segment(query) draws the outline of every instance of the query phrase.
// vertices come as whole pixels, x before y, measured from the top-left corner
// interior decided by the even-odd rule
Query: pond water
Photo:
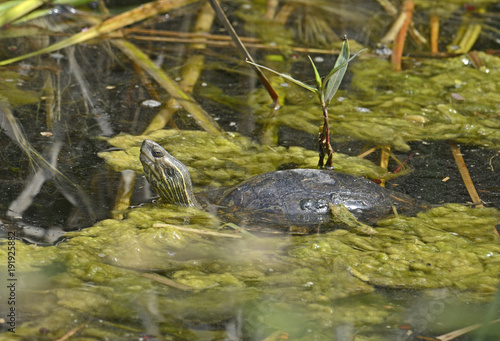
[[[329,74],[342,47],[342,35],[347,35],[352,53],[368,48],[349,64],[345,77],[329,108],[334,170],[365,177],[432,205],[415,217],[389,216],[367,230],[347,225],[329,232],[308,235],[254,233],[226,225],[210,212],[159,203],[144,177],[138,151],[145,137],[161,144],[189,168],[195,192],[235,185],[257,174],[288,168],[318,168],[318,133],[323,122],[321,106],[316,95],[275,74],[265,73],[280,98],[281,109],[273,110],[271,98],[229,38],[220,21],[215,20],[208,5],[196,1],[157,2],[152,6],[139,3],[75,1],[69,5],[47,5],[32,12],[21,12],[16,22],[1,14],[0,75],[0,147],[0,340],[49,340],[69,338],[79,340],[297,340],[498,340],[500,336],[500,245],[497,231],[500,227],[500,73],[498,4],[492,1],[414,1],[413,23],[407,35],[400,73],[390,58],[393,37],[387,36],[403,5],[377,1],[222,1],[223,9],[256,62],[316,86],[309,55],[322,76]],[[79,38],[78,42],[12,63],[4,62],[67,39],[97,32],[110,34]],[[471,198],[456,162],[462,156],[480,201]],[[108,17],[115,16],[119,27],[92,29]],[[430,39],[439,22],[439,39]],[[12,10],[1,6],[0,14]]]

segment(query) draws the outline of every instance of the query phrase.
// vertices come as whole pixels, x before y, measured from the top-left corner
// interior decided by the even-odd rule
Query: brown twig
[[[451,151],[456,162],[462,178],[464,183],[471,198],[473,204],[477,207],[484,207],[480,198],[476,190],[469,173],[459,148],[454,142],[450,142]]]
[[[195,85],[197,82],[202,71],[205,59],[203,54],[197,53],[199,54],[188,54],[188,57],[181,71],[181,81],[179,84],[180,88],[185,92],[191,94]],[[173,97],[168,100],[166,104],[153,119],[145,130],[145,133],[163,128],[170,120],[177,110],[177,102]],[[195,35],[202,37],[204,33],[208,32],[212,26],[215,15],[214,11],[211,9],[210,4],[206,3],[201,9],[197,19],[193,28]],[[200,49],[202,50],[206,48],[205,39],[199,39],[199,41],[191,41],[190,49]]]
[[[412,0],[405,0],[404,7],[405,19],[400,29],[394,42],[391,59],[392,64],[395,71],[401,71],[401,61],[404,48],[404,45],[409,27],[412,20],[413,11],[414,9],[414,5]]]
[[[226,41],[223,39],[206,40],[202,38],[194,39],[187,37],[162,37],[139,35],[131,34],[126,37],[131,40],[151,41],[162,42],[183,43],[190,44],[203,43],[208,46],[223,47],[234,47],[235,45],[230,41]],[[288,47],[291,51],[310,54],[319,54],[338,55],[340,50],[330,49],[324,49],[292,46]],[[249,47],[268,50],[278,50],[282,49],[282,46],[274,45],[267,45],[259,42],[261,40],[254,40],[249,38],[249,41],[255,41],[245,44],[245,45]],[[445,57],[449,57],[451,55],[447,54]],[[211,38],[212,36],[206,37]]]
[[[403,162],[399,162],[401,161],[397,160],[398,164],[399,163],[398,165],[393,172],[395,174],[401,171],[401,169],[403,169],[408,162],[415,154],[413,151]],[[394,157],[393,158],[394,160]]]
[[[430,22],[430,27],[431,33],[430,31],[431,51],[433,53],[438,53],[439,51],[438,47],[439,31],[439,18],[438,14],[435,13],[431,15]]]
[[[279,0],[267,0],[266,12],[265,13],[265,18],[271,20],[275,17],[279,4]]]
[[[158,84],[166,90],[175,100],[178,103],[195,118],[196,123],[203,129],[209,132],[218,133],[222,131],[216,121],[194,100],[190,94],[182,90],[178,84],[178,83],[169,78],[165,72],[161,68],[154,64],[148,56],[134,45],[129,42],[122,39],[118,39],[116,40],[112,40],[112,44],[118,48],[130,59],[137,64],[156,80]]]
[[[369,149],[362,153],[358,155],[357,156],[357,157],[362,159],[374,152],[379,148],[377,147],[373,147]]]
[[[214,232],[216,231],[205,230],[192,228],[181,226],[169,224],[161,223],[156,223],[152,225],[154,228],[171,227],[176,229],[180,231],[198,234],[199,235],[206,235],[218,237],[222,237],[240,239],[242,238],[242,236],[233,234]]]
[[[153,273],[144,273],[139,276],[150,279],[154,281],[168,286],[174,288],[184,291],[191,291],[195,289],[191,287],[181,284],[169,279],[169,278]]]
[[[84,324],[81,324],[67,332],[62,336],[55,341],[63,341],[67,340],[72,336],[77,333],[80,329],[84,327]]]
[[[477,207],[484,207],[480,198],[477,192],[470,176],[459,148],[454,142],[450,142],[451,149],[464,183],[471,198],[473,204]],[[500,239],[500,235],[497,229],[493,229],[493,233]]]
[[[484,326],[484,324],[478,323],[452,332],[438,336],[436,339],[442,341],[450,341],[471,331],[475,330]],[[494,321],[490,321],[487,325],[491,324],[498,323],[500,322],[500,320],[492,320]]]
[[[203,40],[204,42],[209,40],[216,41],[232,41],[231,37],[225,35],[211,34],[207,32],[200,31],[194,32],[184,32],[165,30],[148,29],[137,27],[123,29],[124,35],[128,37],[129,34],[138,34],[148,36],[163,36],[181,38],[190,38],[187,42],[191,43],[193,39],[198,38]],[[240,37],[241,40],[246,43],[255,42],[261,42],[260,38],[252,37]]]
[[[381,148],[380,167],[384,168],[386,171],[388,168],[389,159],[390,153],[390,146],[383,146]],[[380,181],[380,186],[385,187],[385,184],[386,180],[382,178]]]

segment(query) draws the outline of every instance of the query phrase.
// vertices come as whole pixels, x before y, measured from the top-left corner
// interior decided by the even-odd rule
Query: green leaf
[[[280,73],[276,71],[261,65],[252,62],[248,60],[246,60],[246,62],[253,65],[264,69],[274,73],[284,78],[285,79],[290,81],[310,91],[319,95],[320,91],[319,90],[308,85],[298,80],[297,80],[286,74]]]
[[[325,103],[327,106],[336,93],[346,72],[348,63],[353,59],[359,54],[366,49],[361,50],[350,58],[349,57],[349,48],[348,39],[345,40],[338,58],[333,68],[327,76],[323,80],[324,84],[326,84],[323,95],[325,100]]]
[[[321,91],[323,86],[322,80],[316,67],[313,61],[309,55],[308,57],[313,67],[315,75],[316,82],[318,86],[319,91]]]
[[[355,58],[362,52],[366,50],[366,49],[367,48],[363,49],[358,52],[350,58],[344,63],[340,65],[333,68],[330,72],[324,79],[323,81],[325,82],[329,79],[340,69],[345,66],[351,61]]]
[[[328,105],[338,89],[344,76],[347,69],[347,66],[350,53],[349,44],[346,38],[343,43],[341,51],[338,57],[334,66],[334,69],[339,67],[338,71],[332,74],[333,69],[325,79],[325,87],[324,96],[326,105]]]

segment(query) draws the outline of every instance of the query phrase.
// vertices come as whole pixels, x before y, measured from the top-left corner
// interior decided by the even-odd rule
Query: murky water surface
[[[0,67],[0,159],[0,339],[52,340],[64,337],[85,340],[404,340],[433,337],[478,324],[457,340],[497,340],[500,336],[499,318],[500,244],[494,231],[500,227],[499,143],[500,139],[500,58],[498,52],[498,5],[487,0],[466,5],[460,1],[415,1],[413,24],[406,42],[401,72],[395,72],[390,60],[391,37],[386,35],[397,16],[384,1],[355,1],[280,2],[244,1],[222,2],[227,14],[256,62],[316,86],[308,54],[323,77],[332,69],[346,33],[352,53],[368,48],[349,64],[345,78],[329,109],[334,166],[337,171],[367,177],[431,205],[415,217],[390,216],[373,226],[376,233],[346,225],[330,232],[310,235],[255,233],[228,226],[210,212],[158,203],[144,178],[138,150],[145,137],[159,143],[188,167],[196,192],[232,186],[258,174],[288,168],[317,168],[317,133],[324,120],[317,96],[283,78],[266,74],[280,98],[281,109],[273,111],[269,95],[240,55],[217,20],[211,23],[208,8],[199,2],[143,18],[108,39],[98,38]],[[1,29],[0,60],[5,60],[44,48],[105,19],[99,5],[74,3],[75,7],[54,5]],[[484,207],[472,202],[451,150],[458,148]],[[430,53],[432,25],[439,21],[438,53]],[[137,8],[108,3],[112,15]],[[192,93],[192,100],[184,101],[176,86]],[[380,166],[384,157],[389,159],[387,169]],[[190,33],[204,28],[211,34]]]

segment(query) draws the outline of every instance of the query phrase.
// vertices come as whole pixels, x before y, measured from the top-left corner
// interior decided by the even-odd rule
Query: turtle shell
[[[249,228],[259,226],[288,229],[292,226],[299,226],[308,227],[315,230],[322,226],[327,227],[331,225],[332,219],[329,207],[329,203],[336,205],[342,204],[359,220],[371,225],[379,219],[393,214],[393,206],[403,215],[413,215],[424,207],[407,195],[386,189],[367,179],[329,170],[294,169],[265,173],[251,178],[229,189],[212,193],[201,200],[206,202],[207,197],[217,208],[218,214],[224,220],[234,222],[242,227]]]

